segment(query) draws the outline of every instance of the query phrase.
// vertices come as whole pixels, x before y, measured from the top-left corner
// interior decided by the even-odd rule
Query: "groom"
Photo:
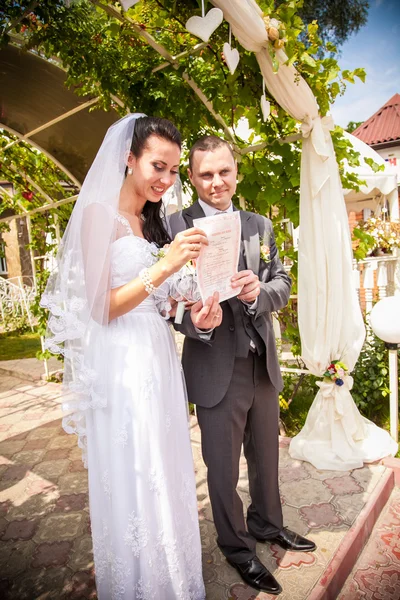
[[[242,289],[239,295],[220,304],[223,314],[218,327],[210,329],[216,302],[215,298],[201,310],[198,303],[185,313],[182,324],[174,327],[186,336],[182,359],[190,403],[197,404],[197,417],[201,432],[203,457],[208,469],[208,485],[219,547],[228,560],[238,571],[247,584],[271,594],[280,594],[281,586],[256,556],[256,540],[276,543],[289,551],[311,551],[316,548],[314,543],[283,527],[281,504],[278,485],[278,427],[279,415],[278,392],[283,388],[270,313],[284,307],[288,303],[291,282],[278,257],[271,222],[261,215],[240,211],[242,238],[238,272],[232,284]],[[217,137],[208,135],[198,140],[191,149],[189,159],[189,177],[200,199],[181,213],[172,214],[169,222],[173,238],[179,231],[193,226],[193,219],[236,210],[231,200],[236,190],[237,166],[230,144]],[[239,475],[239,463],[242,443],[247,461],[251,502],[247,512],[247,528],[244,520],[242,503],[236,489]]]

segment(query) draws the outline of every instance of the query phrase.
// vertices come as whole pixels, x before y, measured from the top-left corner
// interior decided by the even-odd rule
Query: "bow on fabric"
[[[308,183],[305,189],[305,194],[309,188],[313,199],[316,197],[334,171],[338,171],[331,137],[329,132],[334,126],[331,116],[322,118],[318,115],[313,118],[308,115],[302,121],[301,129],[304,140],[302,158],[302,164],[303,182],[305,178]]]
[[[338,386],[332,381],[319,381],[316,383],[319,388],[324,399],[325,400],[334,404],[335,420],[340,420],[344,416],[345,412],[343,399],[342,394],[344,390],[349,392],[353,386],[353,378],[350,376],[345,376],[343,386]]]
[[[334,123],[331,116],[320,117],[319,115],[313,119],[307,114],[301,125],[302,137],[307,138],[311,135],[311,140],[316,153],[320,156],[323,161],[327,160],[332,154],[332,147],[329,143],[330,136],[329,131],[334,130]]]

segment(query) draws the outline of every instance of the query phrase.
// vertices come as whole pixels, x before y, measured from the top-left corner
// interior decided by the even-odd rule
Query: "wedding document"
[[[193,224],[204,231],[208,239],[209,245],[203,246],[196,264],[198,285],[203,303],[215,292],[219,293],[220,302],[236,296],[240,293],[241,288],[231,288],[231,277],[238,272],[238,266],[240,250],[241,228],[240,211],[235,211],[230,213],[218,214],[214,216],[194,219]]]

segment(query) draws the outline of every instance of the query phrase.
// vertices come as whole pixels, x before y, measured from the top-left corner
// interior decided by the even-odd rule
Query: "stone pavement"
[[[62,431],[60,404],[61,386],[53,383],[23,381],[3,373],[0,377],[0,599],[5,600],[79,600],[96,598],[94,582],[87,491],[87,474],[82,465],[75,438]],[[280,478],[285,524],[316,541],[318,548],[314,554],[285,552],[275,545],[258,544],[258,553],[261,559],[283,585],[281,600],[313,600],[336,597],[355,560],[353,549],[364,542],[375,520],[371,520],[377,499],[389,497],[393,484],[393,471],[382,465],[373,465],[349,472],[318,471],[308,464],[292,460],[288,454],[286,440],[282,440],[281,451]],[[200,435],[196,421],[192,416],[191,433],[197,481],[200,526],[203,546],[203,566],[208,600],[266,600],[272,596],[257,592],[243,583],[218,550],[207,489],[206,470],[201,458]],[[382,536],[383,543],[392,549],[390,584],[383,580],[382,585],[385,595],[354,596],[352,590],[343,592],[339,599],[370,598],[377,600],[398,600],[400,596],[398,582],[400,559],[399,538],[393,539],[386,529]],[[242,462],[239,489],[245,505],[249,502],[246,465]],[[398,522],[398,491],[395,487],[392,497],[394,504],[393,524]],[[339,572],[344,564],[348,570]]]
[[[39,381],[45,379],[45,373],[44,362],[35,358],[26,358],[22,359],[18,359],[5,361],[0,361],[0,376],[9,375],[32,381]],[[47,361],[48,369],[50,374],[61,370],[63,365],[56,357],[52,357]]]

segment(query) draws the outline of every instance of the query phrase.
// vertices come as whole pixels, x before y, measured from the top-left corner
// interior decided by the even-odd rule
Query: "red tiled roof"
[[[355,130],[351,133],[370,146],[380,143],[400,140],[400,94],[395,94],[391,99],[374,114]]]

